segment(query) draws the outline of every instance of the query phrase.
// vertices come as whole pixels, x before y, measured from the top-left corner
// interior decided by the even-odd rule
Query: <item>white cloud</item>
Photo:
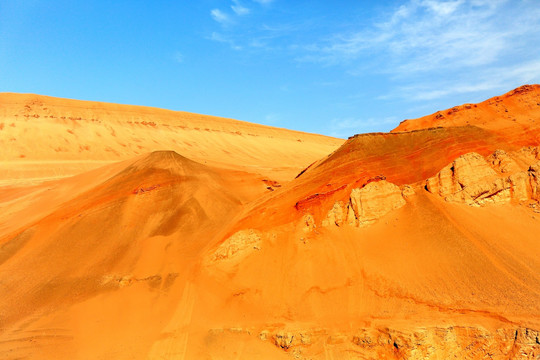
[[[213,19],[218,22],[224,25],[229,24],[231,21],[230,16],[218,9],[212,9],[210,13]]]
[[[315,61],[330,64],[349,62],[375,55],[385,58],[386,72],[400,73],[421,72],[444,68],[455,68],[461,66],[477,66],[493,63],[506,54],[522,36],[540,32],[540,7],[534,15],[524,11],[516,11],[511,15],[506,12],[505,1],[470,1],[460,0],[448,1],[426,0],[413,0],[397,8],[387,16],[388,21],[374,24],[370,27],[344,34],[336,34],[324,41],[305,47],[306,54],[298,58],[303,61]]]
[[[428,83],[419,82],[413,85],[398,87],[394,93],[379,97],[379,99],[400,98],[417,101],[429,101],[438,99],[449,96],[482,92],[490,92],[495,91],[499,93],[505,92],[524,84],[540,83],[540,60],[533,60],[517,65],[513,65],[489,68],[482,71],[472,78],[462,79],[444,79],[434,80]]]
[[[241,5],[239,1],[240,0],[233,0],[233,5],[231,5],[231,8],[237,15],[242,16],[247,15],[250,13],[250,9]]]
[[[540,7],[536,6],[534,1],[520,0],[513,1],[503,0],[411,0],[387,13],[384,20],[346,33],[337,33],[327,38],[300,48],[304,51],[296,59],[302,62],[316,62],[327,66],[338,65],[344,66],[349,74],[360,76],[367,74],[380,76],[394,83],[394,94],[386,94],[379,98],[399,97],[419,101],[433,100],[458,94],[508,90],[521,84],[540,81],[538,62],[534,61],[540,51]]]
[[[425,0],[420,3],[427,8],[437,16],[446,16],[450,15],[456,11],[458,7],[464,3],[464,0],[446,1]]]
[[[256,2],[264,5],[265,4],[269,4],[273,2],[275,0],[252,0]]]

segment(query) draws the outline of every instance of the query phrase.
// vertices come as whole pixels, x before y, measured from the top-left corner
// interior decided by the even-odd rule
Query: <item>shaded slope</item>
[[[192,265],[215,232],[219,230],[243,204],[266,190],[263,181],[248,174],[206,167],[172,152],[156,152],[136,160],[107,180],[92,187],[32,224],[9,233],[0,233],[1,259],[0,268],[1,286],[0,312],[1,334],[0,353],[10,352],[15,356],[70,358],[80,352],[92,357],[112,353],[129,342],[133,354],[145,354],[170,316],[192,274]],[[24,338],[31,338],[33,346],[27,349]],[[27,212],[38,211],[28,207]]]

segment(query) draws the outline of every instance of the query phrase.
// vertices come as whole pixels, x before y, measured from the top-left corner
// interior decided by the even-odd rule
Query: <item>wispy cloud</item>
[[[236,44],[234,40],[228,37],[227,36],[217,32],[213,32],[208,38],[210,40],[218,42],[227,44],[234,50],[241,50],[242,46]]]
[[[217,22],[223,25],[229,24],[231,23],[231,19],[229,15],[218,9],[212,9],[210,13],[213,19]]]
[[[269,5],[273,0],[230,0],[231,9],[228,13],[215,8],[211,13],[212,18],[224,26],[208,38],[228,45],[235,50],[249,50],[254,54],[264,51],[271,56],[286,57],[300,63],[312,63],[328,68],[342,69],[348,77],[362,77],[370,81],[378,79],[391,88],[378,87],[384,94],[371,94],[372,98],[380,100],[398,99],[416,102],[450,99],[453,95],[468,94],[492,94],[510,89],[523,83],[540,82],[540,73],[537,60],[540,52],[540,8],[534,0],[407,0],[396,6],[381,6],[364,21],[356,23],[349,19],[340,20],[339,24],[322,19],[324,26],[312,19],[288,17],[287,22],[276,21],[275,7],[257,7],[252,2]],[[322,32],[320,28],[340,30]]]
[[[379,97],[379,99],[400,98],[418,101],[428,101],[442,98],[449,95],[466,94],[489,91],[503,92],[524,84],[538,82],[540,79],[540,60],[532,60],[520,64],[503,66],[490,67],[478,72],[473,79],[468,78],[454,79],[441,79],[430,82],[418,82],[412,85],[397,87],[392,93]]]
[[[250,13],[250,9],[242,5],[239,1],[240,0],[233,0],[233,5],[232,3],[231,8],[237,15],[242,16],[247,15]]]
[[[369,73],[387,77],[394,82],[412,82],[415,87],[423,87],[427,90],[415,96],[416,100],[428,100],[456,93],[483,91],[514,82],[513,77],[498,73],[484,74],[502,67],[508,73],[518,72],[521,79],[540,80],[537,67],[526,58],[521,58],[520,54],[530,54],[530,49],[540,36],[540,9],[534,1],[482,0],[411,0],[406,3],[389,11],[385,16],[387,20],[379,22],[345,33],[337,33],[319,41],[302,47],[303,53],[297,56],[297,61],[318,63],[328,66],[338,65],[345,66],[351,74],[358,75]],[[433,87],[443,83],[452,85],[442,89]]]
[[[336,34],[326,41],[318,44],[312,44],[308,50],[313,50],[311,60],[317,59],[322,62],[340,62],[357,59],[374,52],[385,53],[390,61],[394,61],[399,64],[398,71],[425,71],[439,66],[479,65],[491,62],[504,51],[512,40],[540,23],[530,18],[519,26],[511,26],[500,13],[500,8],[504,2],[499,2],[499,6],[494,6],[493,3],[458,0],[456,1],[414,0],[397,8],[390,15],[388,21],[374,24],[372,27],[347,34]]]

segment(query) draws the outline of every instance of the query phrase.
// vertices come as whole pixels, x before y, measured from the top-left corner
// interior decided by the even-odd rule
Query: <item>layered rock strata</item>
[[[323,226],[341,226],[345,224],[358,227],[370,225],[374,223],[380,218],[392,211],[400,208],[406,204],[402,194],[402,190],[396,185],[385,180],[381,180],[367,183],[363,188],[354,188],[351,192],[347,203],[340,201],[335,202],[322,223]],[[409,186],[405,191],[408,197],[415,192]]]
[[[459,202],[474,206],[480,206],[491,203],[507,203],[512,200],[521,201],[533,200],[537,202],[540,198],[540,161],[534,156],[528,156],[529,161],[536,161],[523,170],[518,161],[523,163],[527,158],[516,155],[515,159],[504,151],[498,150],[486,158],[476,153],[464,154],[445,167],[434,176],[426,180],[425,188],[429,192],[440,196],[449,202]],[[522,149],[521,154],[526,153]]]

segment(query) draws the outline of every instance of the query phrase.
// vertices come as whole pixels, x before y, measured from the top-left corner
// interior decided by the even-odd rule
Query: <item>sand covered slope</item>
[[[495,113],[478,111],[492,100],[459,111],[470,123],[409,121],[424,126],[387,133],[362,134],[351,137],[342,146],[299,168],[294,152],[273,160],[255,159],[251,166],[234,166],[236,160],[251,152],[248,147],[209,165],[189,152],[155,151],[71,177],[31,186],[0,187],[0,332],[0,358],[81,359],[503,359],[539,359],[540,355],[540,143],[536,137],[538,120],[530,101],[538,87],[529,85],[499,98],[513,100],[507,114],[521,120],[508,122]],[[284,177],[283,182],[267,176],[268,169]],[[272,146],[270,140],[256,146]],[[483,116],[493,119],[488,127]]]
[[[29,94],[0,93],[0,146],[4,149],[0,155],[0,184],[9,184],[23,180],[36,182],[75,174],[156,150],[171,150],[181,154],[189,154],[190,158],[206,164],[235,169],[253,170],[279,181],[287,179],[303,167],[334,150],[344,142],[340,139],[260,125],[217,117],[145,107],[63,99]]]
[[[447,127],[473,125],[497,133],[508,141],[521,146],[537,144],[540,139],[540,85],[524,85],[503,95],[492,98],[477,104],[464,104],[417,119],[403,121],[393,132],[417,130],[441,126]]]

